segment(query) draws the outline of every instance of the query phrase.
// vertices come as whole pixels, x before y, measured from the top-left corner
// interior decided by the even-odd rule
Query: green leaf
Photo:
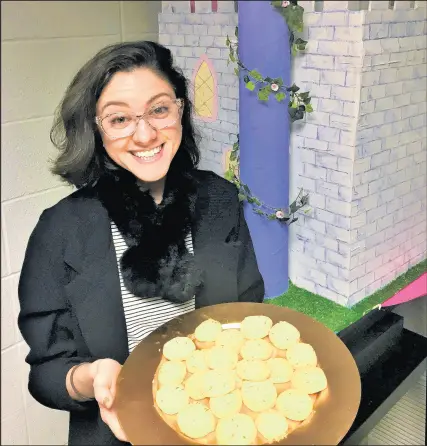
[[[303,28],[303,18],[304,8],[298,5],[292,4],[285,8],[281,8],[280,12],[285,19],[289,28],[293,32],[302,32]]]
[[[233,53],[230,53],[229,57],[232,62],[235,62],[236,60]]]
[[[264,81],[270,84],[273,83],[274,83],[272,78],[271,78],[267,76],[267,77],[264,78]]]
[[[306,107],[306,112],[309,113],[313,112],[313,106],[311,104],[307,104]]]
[[[299,208],[296,201],[294,201],[294,202],[290,204],[289,209],[290,207],[290,214],[293,214],[299,210]]]
[[[275,97],[278,102],[282,102],[286,97],[286,95],[282,92],[280,92],[276,94]]]
[[[239,76],[239,69],[236,67],[235,66],[234,72],[236,76]]]
[[[282,87],[284,83],[282,78],[274,78],[272,83],[274,83],[278,85],[280,87]]]
[[[239,142],[235,142],[233,145],[233,151],[237,151],[239,148]]]
[[[249,187],[245,184],[242,185],[242,186],[244,190],[247,194],[251,194]]]
[[[253,197],[253,201],[256,205],[261,206],[261,202],[257,198]]]
[[[297,47],[294,43],[292,46],[292,56],[294,57],[296,56],[298,52]]]
[[[299,91],[301,89],[294,83],[293,82],[292,86],[287,88],[287,91],[289,91],[293,93],[295,93]]]
[[[303,207],[304,206],[308,204],[309,202],[309,194],[305,194],[301,199],[301,203]]]
[[[308,92],[302,92],[304,93],[299,93],[299,96],[302,101],[303,101],[308,98],[310,93]]]
[[[259,100],[263,102],[267,102],[269,98],[269,92],[264,89],[260,89],[257,94]]]
[[[294,43],[298,45],[299,44],[305,44],[308,42],[300,38],[296,38]]]
[[[298,50],[303,51],[306,49],[306,46],[308,42],[300,38],[297,38],[294,43],[296,45]]]
[[[250,80],[249,76],[245,75],[244,78],[244,82],[246,83],[250,82]]]
[[[276,218],[275,214],[269,214],[268,217],[269,220],[275,220]]]
[[[229,46],[230,46],[231,42],[227,34],[226,45]]]
[[[231,161],[235,161],[236,159],[236,154],[233,150],[230,154],[229,159]]]
[[[253,77],[254,79],[258,81],[262,81],[263,80],[263,76],[256,70],[254,69],[249,72],[249,75]]]
[[[226,171],[224,176],[226,180],[231,181],[233,180],[234,175],[232,171],[230,170],[228,170]]]
[[[282,5],[282,1],[280,0],[273,0],[272,2],[271,0],[271,5],[275,7],[281,7]]]
[[[255,88],[255,84],[251,81],[250,81],[245,84],[247,85],[245,85],[248,90],[253,91]]]
[[[291,106],[291,108],[296,109],[297,109],[298,105],[297,101],[294,101]]]
[[[239,193],[238,196],[239,201],[243,201],[246,200],[246,196],[243,194]]]

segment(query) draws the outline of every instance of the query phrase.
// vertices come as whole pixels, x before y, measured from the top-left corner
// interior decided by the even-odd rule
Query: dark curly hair
[[[118,168],[108,156],[103,146],[100,133],[95,123],[96,105],[102,91],[116,73],[143,67],[150,68],[172,85],[177,98],[182,98],[185,102],[182,119],[182,141],[173,163],[185,170],[191,170],[199,164],[200,154],[197,143],[198,139],[192,119],[192,106],[188,92],[188,82],[179,68],[175,67],[171,51],[158,43],[147,41],[113,44],[101,50],[79,70],[69,86],[57,110],[50,134],[51,141],[61,152],[54,162],[52,172],[67,182],[78,187],[94,184],[106,170]]]

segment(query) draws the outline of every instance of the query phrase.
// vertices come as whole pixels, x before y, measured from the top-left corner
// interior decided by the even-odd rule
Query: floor
[[[426,406],[426,376],[425,372],[419,382],[405,395],[401,399],[388,413],[383,419],[368,436],[368,446],[379,445],[425,445],[425,428]]]
[[[370,433],[361,444],[367,446],[410,445],[425,445],[426,401],[426,373],[424,373],[419,382],[402,397],[399,401]],[[392,311],[404,317],[404,327],[422,335],[427,337],[427,297],[423,297],[401,305]]]

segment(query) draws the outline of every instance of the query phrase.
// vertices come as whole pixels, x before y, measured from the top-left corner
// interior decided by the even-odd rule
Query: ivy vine
[[[236,63],[235,73],[238,77],[243,71],[245,87],[250,91],[256,92],[258,100],[267,103],[272,95],[277,102],[283,102],[288,96],[288,110],[291,122],[303,119],[306,113],[311,113],[313,109],[309,92],[300,92],[300,88],[295,84],[285,86],[282,78],[275,78],[263,75],[257,70],[246,67],[239,57],[238,46],[238,26],[235,30],[236,41],[232,41],[227,35],[226,44],[229,50],[229,56],[228,63]],[[233,144],[229,159],[229,165],[225,175],[228,180],[235,184],[239,192],[239,199],[250,203],[254,212],[271,220],[276,220],[290,225],[299,219],[294,214],[308,205],[308,195],[301,189],[297,197],[287,209],[271,207],[252,194],[248,186],[240,181],[240,154],[239,135],[237,135],[237,142]],[[307,42],[300,38],[295,38],[295,33],[303,32],[303,18],[304,8],[298,5],[296,0],[289,1],[272,1],[271,5],[283,16],[289,28],[291,52],[293,56],[305,50]]]

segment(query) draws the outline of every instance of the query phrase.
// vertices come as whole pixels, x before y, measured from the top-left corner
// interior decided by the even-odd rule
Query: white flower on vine
[[[279,210],[277,211],[276,211],[275,215],[277,219],[282,220],[285,218],[285,213],[283,211]]]
[[[270,85],[272,86],[271,87],[272,91],[276,92],[277,91],[279,90],[279,85],[275,83],[274,83]]]
[[[284,7],[284,8],[288,6],[289,6],[290,2],[291,1],[282,1],[282,7]]]

